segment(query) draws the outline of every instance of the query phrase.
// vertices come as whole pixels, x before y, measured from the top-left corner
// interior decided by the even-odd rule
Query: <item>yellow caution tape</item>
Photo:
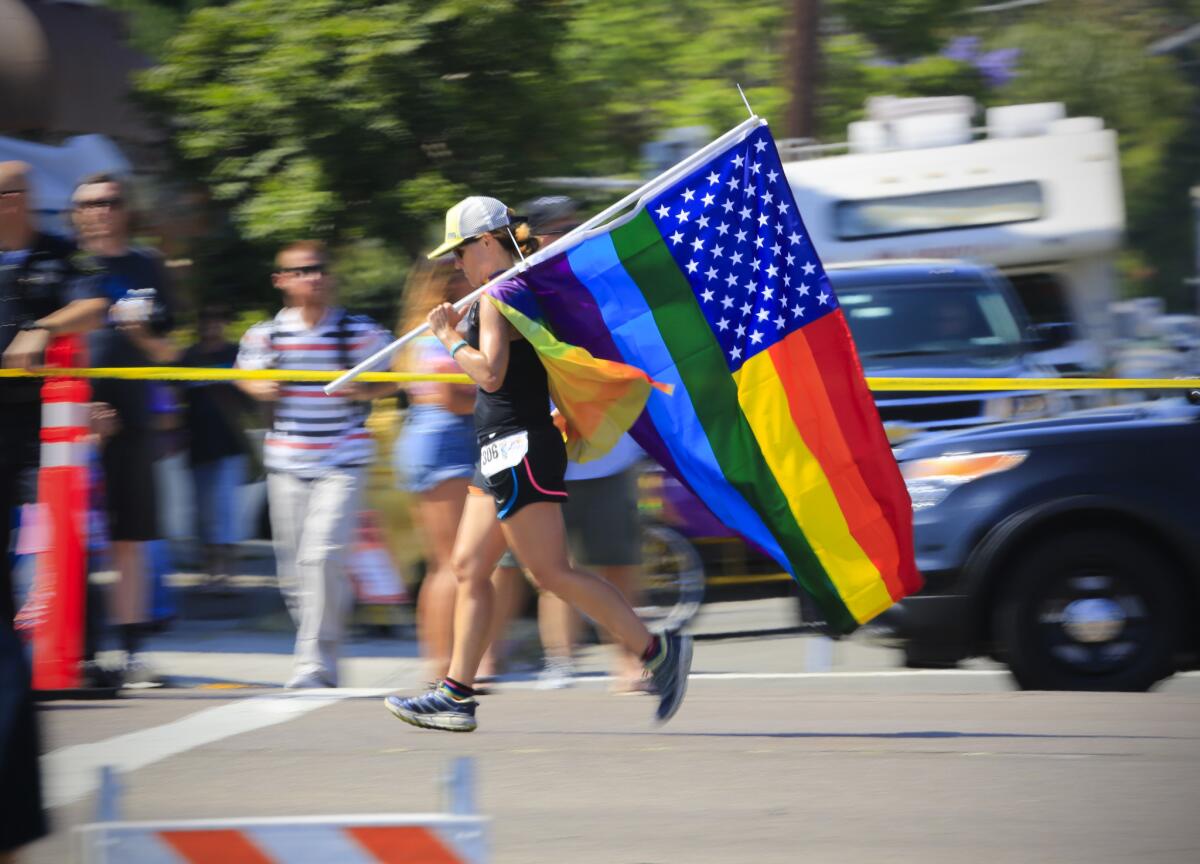
[[[941,378],[867,377],[866,382],[872,391],[1003,391],[1154,390],[1183,390],[1200,388],[1200,378],[1155,379],[1132,378]],[[23,370],[0,369],[0,378],[45,377],[175,381],[210,381],[271,380],[285,382],[328,382],[339,376],[341,372],[306,370],[259,370],[171,367],[108,367]],[[470,384],[472,379],[462,373],[366,372],[355,379],[367,383],[389,382],[394,383],[426,382]]]
[[[1200,387],[1200,378],[1179,379],[1112,378],[921,378],[867,377],[866,381],[870,389],[874,391],[1045,391],[1194,389]]]
[[[129,380],[183,381],[202,381],[270,380],[285,382],[328,382],[338,377],[342,372],[309,370],[258,370],[176,367],[105,367],[101,368],[44,368],[30,371],[5,369],[0,371],[0,378],[39,377],[80,378],[99,378]],[[467,375],[459,373],[367,372],[355,378],[365,383],[391,382],[396,383],[414,382],[473,383]]]

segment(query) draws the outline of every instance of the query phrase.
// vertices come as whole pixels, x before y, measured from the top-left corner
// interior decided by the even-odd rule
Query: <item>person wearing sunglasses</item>
[[[486,298],[474,303],[464,315],[447,302],[436,306],[427,317],[431,331],[478,387],[474,415],[481,467],[473,482],[477,494],[468,494],[450,562],[458,587],[450,671],[438,686],[416,697],[388,696],[384,703],[402,721],[424,728],[463,732],[476,729],[474,689],[477,671],[491,635],[494,594],[490,576],[507,545],[542,588],[556,594],[604,628],[617,642],[640,657],[660,699],[655,718],[662,723],[673,717],[684,695],[692,653],[691,639],[677,632],[653,636],[618,589],[598,576],[575,568],[570,562],[563,517],[567,460],[565,443],[552,418],[547,374],[534,349]],[[429,255],[431,259],[452,251],[470,286],[476,289],[512,267],[518,257],[532,254],[539,246],[528,225],[497,199],[478,196],[466,198],[447,212],[445,242]],[[524,288],[520,275],[512,278],[517,290]]]
[[[34,378],[0,378],[0,779],[0,861],[10,861],[17,849],[43,836],[47,830],[42,804],[39,768],[39,733],[25,648],[14,628],[15,602],[10,549],[15,510],[35,499],[40,452],[41,380]],[[53,337],[81,333],[101,325],[108,303],[95,292],[95,283],[79,268],[73,244],[65,238],[39,230],[33,218],[31,167],[22,161],[0,161],[0,354],[5,368],[38,368]]]
[[[297,629],[293,673],[284,686],[293,689],[328,688],[338,685],[338,661],[349,597],[345,563],[358,513],[367,467],[375,455],[375,446],[365,425],[371,399],[396,393],[395,384],[353,384],[328,396],[321,382],[280,382],[269,380],[243,380],[236,385],[253,398],[273,404],[272,426],[263,444],[269,507],[279,586]],[[360,363],[390,342],[390,336],[368,316],[351,314],[336,303],[336,283],[325,246],[317,241],[298,241],[279,251],[272,283],[283,295],[285,307],[271,320],[254,325],[242,337],[235,366],[242,369],[316,370],[343,371]]]
[[[115,433],[103,441],[100,454],[104,474],[106,511],[113,561],[119,578],[110,592],[110,619],[116,628],[125,657],[121,673],[127,686],[153,686],[162,682],[140,654],[142,643],[152,624],[150,581],[147,575],[147,544],[162,537],[155,470],[158,448],[151,381],[98,379],[93,382],[93,396],[100,408],[115,413]],[[100,276],[100,284],[110,303],[108,325],[89,335],[90,364],[99,367],[131,367],[173,364],[181,353],[169,338],[176,316],[175,294],[164,260],[156,250],[133,245],[128,181],[116,174],[99,173],[82,178],[72,195],[72,220],[81,249],[88,253]]]

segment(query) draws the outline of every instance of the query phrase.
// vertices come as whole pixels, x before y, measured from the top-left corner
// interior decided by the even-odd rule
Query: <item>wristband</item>
[[[457,351],[465,347],[468,347],[468,342],[464,339],[460,339],[450,350],[450,355],[452,358],[456,355]]]

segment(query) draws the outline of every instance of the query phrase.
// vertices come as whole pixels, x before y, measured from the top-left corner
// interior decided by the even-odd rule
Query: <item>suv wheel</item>
[[[1015,566],[1010,584],[1002,594],[996,629],[1013,676],[1022,689],[1143,691],[1170,674],[1177,627],[1178,596],[1170,565],[1154,547],[1120,534],[1085,530],[1042,542],[1027,553]]]

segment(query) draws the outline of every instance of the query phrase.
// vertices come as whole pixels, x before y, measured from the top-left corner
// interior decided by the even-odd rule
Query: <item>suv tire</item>
[[[996,626],[1002,650],[1021,689],[1060,690],[1144,691],[1169,674],[1178,630],[1179,594],[1170,564],[1154,546],[1119,533],[1086,530],[1042,541],[1015,562],[1010,584],[1002,591]]]

